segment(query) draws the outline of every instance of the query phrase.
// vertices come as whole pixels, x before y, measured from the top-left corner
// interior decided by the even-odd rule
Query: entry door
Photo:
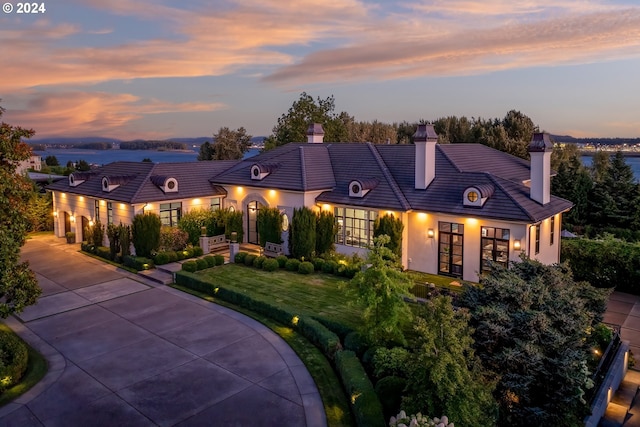
[[[71,228],[70,215],[65,210],[64,215],[65,233],[65,234],[72,231]]]
[[[462,277],[463,271],[463,243],[464,225],[462,224],[439,222],[439,274],[448,275],[458,277]]]
[[[248,203],[247,208],[248,215],[247,216],[248,220],[247,229],[247,239],[248,243],[259,244],[259,233],[257,221],[258,212],[262,206],[258,201],[253,201]]]

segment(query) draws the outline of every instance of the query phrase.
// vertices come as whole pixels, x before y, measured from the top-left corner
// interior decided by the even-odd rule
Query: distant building
[[[42,161],[41,156],[37,155],[31,155],[29,159],[19,162],[17,168],[16,173],[23,175],[29,170],[37,171],[41,171],[42,167]]]
[[[244,212],[244,242],[258,243],[257,212],[264,207],[277,207],[290,221],[294,208],[303,206],[332,212],[337,220],[336,249],[342,253],[365,253],[373,238],[373,224],[376,218],[390,213],[404,222],[402,263],[405,268],[475,281],[491,262],[502,264],[518,260],[521,253],[548,264],[559,262],[561,215],[572,207],[571,202],[550,195],[550,159],[552,146],[547,134],[535,134],[529,146],[531,163],[479,144],[437,144],[437,135],[431,125],[420,125],[415,135],[415,145],[375,145],[367,143],[324,143],[322,126],[314,125],[308,129],[308,143],[291,143],[244,160],[164,164],[116,162],[90,172],[72,173],[67,180],[52,184],[56,236],[64,236],[65,231],[75,231],[80,237],[85,226],[98,219],[103,223],[131,223],[134,215],[144,212],[156,212],[166,225],[175,225],[183,213],[196,208],[231,208]],[[289,232],[287,228],[281,232],[286,249]]]

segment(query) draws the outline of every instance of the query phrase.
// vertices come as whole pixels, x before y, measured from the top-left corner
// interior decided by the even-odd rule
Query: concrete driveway
[[[65,245],[61,239],[47,237],[29,240],[23,249],[22,258],[29,260],[44,292],[37,305],[28,308],[17,318],[5,321],[48,359],[50,368],[46,378],[20,398],[0,409],[0,425],[31,426],[219,426],[325,426],[326,417],[315,383],[298,357],[281,338],[259,323],[243,315],[164,286],[158,285],[77,253],[77,245]]]

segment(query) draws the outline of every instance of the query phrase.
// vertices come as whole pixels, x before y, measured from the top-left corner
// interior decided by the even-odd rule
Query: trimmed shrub
[[[399,412],[403,393],[407,383],[406,379],[395,376],[387,376],[378,381],[375,386],[375,391],[382,406],[385,419],[388,419]]]
[[[194,254],[193,247],[187,247],[188,248],[184,248],[182,251],[186,259],[194,257]]]
[[[225,224],[225,234],[227,239],[231,240],[231,233],[236,231],[237,235],[237,241],[242,243],[243,239],[243,215],[241,211],[236,211],[232,212],[226,209]]]
[[[91,253],[95,253],[95,247],[93,244],[86,242],[82,242],[81,245],[81,250],[85,252]]]
[[[301,262],[297,259],[288,259],[286,262],[285,266],[286,270],[293,272],[294,272],[298,271],[300,263]]]
[[[174,251],[167,251],[169,252],[164,252],[168,255],[169,259],[169,262],[176,262],[178,259],[177,253]]]
[[[276,259],[279,265],[279,268],[285,268],[287,262],[289,258],[287,256],[283,255],[279,255]]]
[[[128,255],[128,256],[123,257],[123,264],[128,267],[133,268],[139,271],[150,269],[154,267],[153,260],[145,257],[140,257]]]
[[[170,262],[170,257],[168,252],[160,252],[154,256],[154,261],[156,265],[161,265],[166,264]]]
[[[114,224],[107,224],[107,236],[109,241],[110,255],[110,260],[117,260],[120,252],[121,252],[119,228]]]
[[[206,269],[209,267],[207,261],[201,258],[200,258],[196,260],[196,262],[198,270],[201,270]]]
[[[216,265],[216,261],[215,257],[211,255],[208,255],[203,258],[203,260],[207,263],[207,267],[209,268],[217,266]]]
[[[322,268],[325,262],[325,260],[321,258],[316,258],[312,260],[312,262],[314,266],[314,270],[317,271],[322,271]]]
[[[344,345],[345,349],[352,351],[358,355],[358,357],[362,357],[362,356],[368,347],[367,343],[364,337],[358,332],[354,331],[346,335],[344,341]]]
[[[28,362],[28,351],[26,345],[21,339],[11,332],[7,331],[0,331],[0,380],[0,392],[1,392],[19,382],[23,376],[27,368]]]
[[[253,266],[253,263],[254,261],[257,257],[257,255],[253,254],[247,254],[244,259],[244,264],[247,266]]]
[[[181,250],[182,251],[175,251],[176,256],[176,260],[178,261],[183,260],[186,258],[185,251]]]
[[[87,237],[90,243],[95,246],[102,246],[104,237],[104,226],[97,220],[94,225],[91,229],[91,234]]]
[[[335,334],[319,322],[312,318],[304,316],[299,318],[298,325],[299,330],[304,336],[323,352],[323,354],[331,360],[333,360],[337,351],[341,350],[341,347],[339,339],[336,334]]]
[[[310,274],[314,272],[314,265],[310,262],[306,261],[301,263],[300,262],[298,269],[298,273],[303,274]]]
[[[400,218],[395,218],[392,214],[387,214],[382,217],[377,218],[374,223],[374,237],[377,237],[381,235],[386,235],[390,237],[390,241],[386,246],[395,254],[398,259],[401,259],[402,255],[402,234],[404,229],[404,225]]]
[[[330,274],[334,274],[335,271],[337,271],[338,265],[337,261],[331,260],[327,260],[329,261],[325,261],[322,267],[322,272]]]
[[[267,258],[263,256],[259,256],[255,258],[253,262],[253,267],[260,269],[266,259]]]
[[[234,260],[234,262],[237,263],[244,263],[244,261],[246,257],[248,254],[247,252],[239,252],[235,255]]]
[[[195,246],[191,248],[192,250],[192,256],[195,257],[199,257],[203,255],[203,249],[199,246]]]
[[[215,262],[217,266],[223,265],[224,263],[224,256],[220,255],[221,254],[217,254],[215,255],[214,256]]]
[[[258,210],[257,217],[257,226],[260,231],[259,236],[259,243],[263,248],[267,242],[275,243],[278,244],[282,242],[281,236],[283,219],[279,209],[278,208],[262,207]]]
[[[194,272],[198,270],[197,262],[192,260],[193,261],[187,261],[182,264],[182,270],[189,272]]]
[[[271,272],[276,270],[279,269],[279,264],[277,260],[272,258],[268,258],[263,262],[262,267],[263,270]]]
[[[120,223],[118,230],[119,237],[121,249],[121,254],[123,257],[126,256],[131,255],[131,225],[124,225]]]
[[[330,212],[326,211],[321,211],[316,217],[316,246],[315,250],[317,255],[329,253],[334,250],[334,237],[337,231],[334,215]]]
[[[313,317],[318,321],[325,326],[330,330],[339,336],[340,340],[344,342],[346,335],[354,331],[354,329],[339,322],[322,317]]]
[[[316,217],[314,212],[306,206],[299,209],[294,208],[290,229],[289,238],[289,251],[292,257],[297,258],[312,258],[316,244]]]
[[[110,260],[111,260],[111,256],[110,254],[111,252],[109,247],[101,246],[99,246],[95,248],[95,252],[97,256]]]
[[[386,423],[382,407],[373,387],[365,371],[356,355],[351,351],[337,351],[335,358],[335,365],[341,379],[346,392],[348,396],[353,396],[354,398],[350,400],[351,406],[356,422],[357,426],[378,427],[385,427]]]
[[[153,213],[137,214],[133,219],[132,232],[132,238],[134,247],[135,247],[137,256],[146,257],[150,257],[153,252],[158,250],[160,243],[160,237],[161,221],[159,216]]]

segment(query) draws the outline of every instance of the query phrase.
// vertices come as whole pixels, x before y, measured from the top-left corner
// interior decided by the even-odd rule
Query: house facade
[[[291,143],[242,161],[152,164],[118,162],[105,166],[89,176],[78,173],[71,175],[68,182],[59,182],[49,187],[54,195],[54,212],[57,216],[56,235],[63,236],[66,230],[81,235],[83,227],[98,219],[103,223],[131,223],[135,214],[152,211],[159,214],[164,224],[174,225],[182,213],[198,208],[230,208],[244,212],[244,242],[258,243],[257,212],[264,207],[277,207],[283,215],[282,241],[288,242],[288,225],[295,209],[303,206],[333,212],[337,223],[336,250],[342,253],[365,253],[373,238],[373,225],[376,218],[390,213],[404,223],[402,263],[405,268],[475,281],[490,261],[505,264],[518,260],[522,253],[546,263],[559,262],[561,215],[572,207],[571,202],[550,195],[550,159],[552,147],[547,134],[535,134],[530,144],[531,161],[526,161],[479,144],[437,144],[437,135],[431,125],[419,125],[414,145],[375,145],[367,143],[324,143],[321,125],[311,125],[307,143]]]

